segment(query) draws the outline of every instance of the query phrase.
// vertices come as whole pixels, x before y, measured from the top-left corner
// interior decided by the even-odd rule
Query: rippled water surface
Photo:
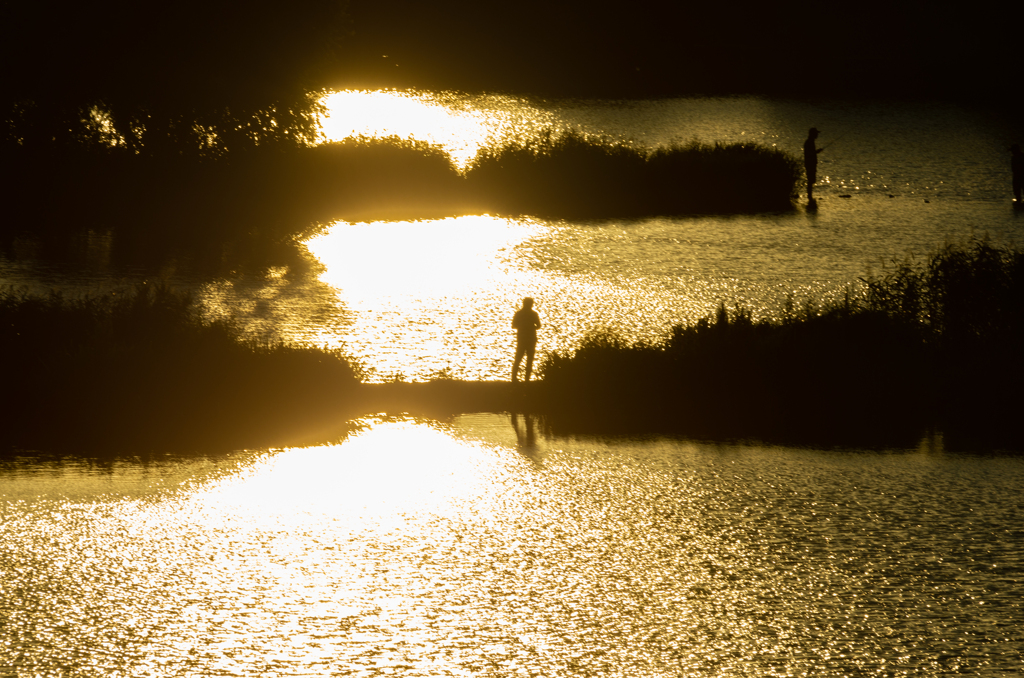
[[[962,456],[944,452],[938,440],[915,450],[876,451],[799,449],[661,439],[548,439],[528,421],[506,415],[473,415],[445,425],[412,420],[370,421],[339,446],[238,453],[217,459],[103,462],[23,460],[4,464],[0,480],[0,676],[616,675],[621,676],[1011,676],[1024,663],[1024,520],[1020,500],[1024,459]]]

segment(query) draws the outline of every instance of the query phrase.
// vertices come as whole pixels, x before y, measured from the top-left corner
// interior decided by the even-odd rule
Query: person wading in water
[[[820,131],[813,127],[810,128],[808,137],[804,143],[804,157],[805,169],[807,177],[807,192],[809,201],[813,201],[813,188],[816,181],[817,154],[825,149],[816,147],[816,140]]]
[[[534,301],[531,297],[523,298],[522,307],[513,315],[512,326],[517,332],[516,348],[511,381],[516,382],[520,364],[525,354],[526,360],[524,381],[528,382],[531,375],[537,340],[537,328],[541,327],[541,322],[538,313],[532,309]]]

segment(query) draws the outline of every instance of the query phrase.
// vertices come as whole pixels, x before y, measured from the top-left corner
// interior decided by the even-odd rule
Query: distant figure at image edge
[[[1019,207],[1022,202],[1022,196],[1024,196],[1024,152],[1021,151],[1019,144],[1014,144],[1010,147],[1011,155],[1012,182],[1013,188],[1014,198]]]
[[[807,188],[808,200],[813,201],[813,188],[816,181],[817,155],[825,149],[816,147],[816,140],[820,131],[813,127],[809,131],[808,137],[804,143],[804,161],[807,178]]]
[[[534,301],[531,297],[525,297],[522,302],[522,307],[513,315],[512,326],[517,332],[516,350],[512,372],[511,382],[516,382],[520,364],[525,354],[526,360],[524,381],[530,381],[537,340],[537,329],[542,326],[538,313],[532,309]]]

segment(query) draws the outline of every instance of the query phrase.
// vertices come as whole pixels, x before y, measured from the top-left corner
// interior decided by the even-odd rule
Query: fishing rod
[[[847,132],[834,139],[820,148],[818,152],[823,151],[833,145],[847,136],[850,132]]]

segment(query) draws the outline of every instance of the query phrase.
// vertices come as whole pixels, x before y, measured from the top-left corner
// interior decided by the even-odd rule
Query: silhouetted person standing
[[[1022,203],[1022,194],[1024,194],[1024,152],[1022,152],[1018,144],[1014,144],[1010,147],[1011,155],[1011,162],[1013,189],[1015,199],[1018,204]]]
[[[522,307],[513,315],[512,326],[517,332],[516,352],[512,372],[512,382],[517,382],[517,375],[522,358],[526,356],[525,374],[524,381],[530,381],[537,340],[537,329],[542,325],[538,313],[532,309],[534,301],[531,297],[523,298]]]
[[[809,200],[814,200],[813,195],[813,188],[816,181],[817,160],[817,156],[824,148],[816,148],[816,142],[819,132],[815,127],[810,128],[808,137],[804,144],[804,157],[805,169],[807,177],[807,191]]]

